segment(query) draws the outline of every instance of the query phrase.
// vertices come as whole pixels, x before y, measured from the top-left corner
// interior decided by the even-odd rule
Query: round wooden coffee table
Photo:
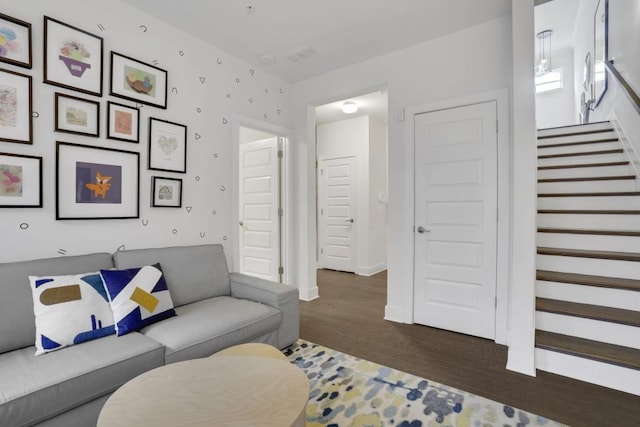
[[[108,399],[99,416],[97,427],[136,426],[227,426],[231,427],[250,426],[305,426],[305,410],[309,395],[309,382],[303,371],[286,361],[257,356],[219,356],[175,363],[151,370],[127,382]]]

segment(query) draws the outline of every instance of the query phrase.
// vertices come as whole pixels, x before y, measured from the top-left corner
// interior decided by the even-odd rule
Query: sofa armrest
[[[297,288],[239,273],[230,273],[231,296],[237,298],[245,299],[265,304],[278,309],[282,312],[282,323],[278,331],[278,347],[282,349],[294,343],[299,337],[299,292]]]

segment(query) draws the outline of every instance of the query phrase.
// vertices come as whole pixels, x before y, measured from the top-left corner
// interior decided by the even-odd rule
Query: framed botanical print
[[[44,82],[53,85],[97,96],[102,96],[103,62],[103,38],[49,17],[44,16]]]
[[[148,168],[152,170],[156,170],[182,173],[186,173],[186,168],[187,130],[187,126],[154,118],[150,118],[149,131],[149,141]]]
[[[31,76],[0,69],[0,141],[4,141],[21,143],[32,144],[32,80]]]
[[[167,71],[112,51],[111,54],[111,64],[110,95],[139,102],[145,104],[165,109],[167,108]]]
[[[32,68],[32,39],[31,24],[9,16],[0,13],[0,61],[26,68]]]
[[[139,153],[134,152],[61,142],[57,142],[56,151],[56,219],[119,219],[139,217]]]
[[[180,208],[182,205],[182,179],[164,177],[152,176],[152,196],[151,198],[152,202],[151,207],[167,207]]]
[[[140,126],[139,121],[140,113],[139,109],[115,103],[108,101],[107,108],[107,138],[117,140],[138,143]]]
[[[42,157],[29,156],[5,153],[0,153],[0,208],[17,208],[42,207]]]
[[[59,93],[55,93],[55,131],[84,135],[95,137],[99,137],[100,119],[100,103],[98,102]]]

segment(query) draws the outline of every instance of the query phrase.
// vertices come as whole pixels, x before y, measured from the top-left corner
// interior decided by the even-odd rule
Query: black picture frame
[[[110,60],[110,68],[111,72],[110,79],[110,95],[117,97],[134,101],[163,109],[167,109],[168,83],[168,72],[156,66],[149,64],[113,51],[111,51]]]
[[[124,219],[139,218],[140,156],[138,152],[57,141],[56,146],[56,220]]]
[[[149,122],[148,140],[149,144],[148,157],[148,169],[168,172],[187,173],[187,126],[180,124],[168,121],[150,117]]]
[[[107,138],[109,139],[135,143],[139,143],[140,127],[140,109],[109,101],[107,103]]]
[[[42,157],[7,153],[0,153],[0,195],[0,208],[41,208],[43,205],[43,162]]]
[[[10,16],[0,13],[0,34],[8,41],[12,42],[13,48],[7,48],[6,45],[0,48],[0,61],[17,66],[30,69],[32,68],[32,24]],[[12,50],[21,45],[25,45],[25,52]]]
[[[54,113],[55,117],[55,125],[54,130],[57,132],[82,135],[94,137],[99,137],[100,131],[100,102],[73,96],[56,92]]]
[[[151,207],[182,208],[182,179],[167,177],[153,176],[152,180]]]
[[[103,38],[50,17],[44,15],[44,83],[101,97],[103,92],[103,57],[104,53]]]
[[[5,125],[0,127],[0,141],[13,142],[27,144],[33,144],[33,114],[32,77],[27,75],[4,69],[0,69],[0,122]],[[5,121],[10,123],[8,126]]]

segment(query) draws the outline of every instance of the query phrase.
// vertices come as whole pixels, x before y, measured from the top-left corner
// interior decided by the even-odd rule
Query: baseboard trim
[[[319,298],[318,286],[311,288],[299,288],[299,299],[305,301],[311,301],[316,299]]]
[[[407,319],[407,311],[400,306],[390,305],[387,304],[385,307],[385,314],[384,319],[390,321],[401,323],[412,324],[414,319]]]
[[[508,351],[508,358],[506,368],[508,370],[520,373],[534,377],[536,376],[534,353],[524,352],[510,348]]]
[[[386,263],[385,263],[374,266],[364,267],[362,267],[358,268],[358,270],[356,274],[363,276],[371,276],[375,274],[379,273],[387,269],[387,267]]]

